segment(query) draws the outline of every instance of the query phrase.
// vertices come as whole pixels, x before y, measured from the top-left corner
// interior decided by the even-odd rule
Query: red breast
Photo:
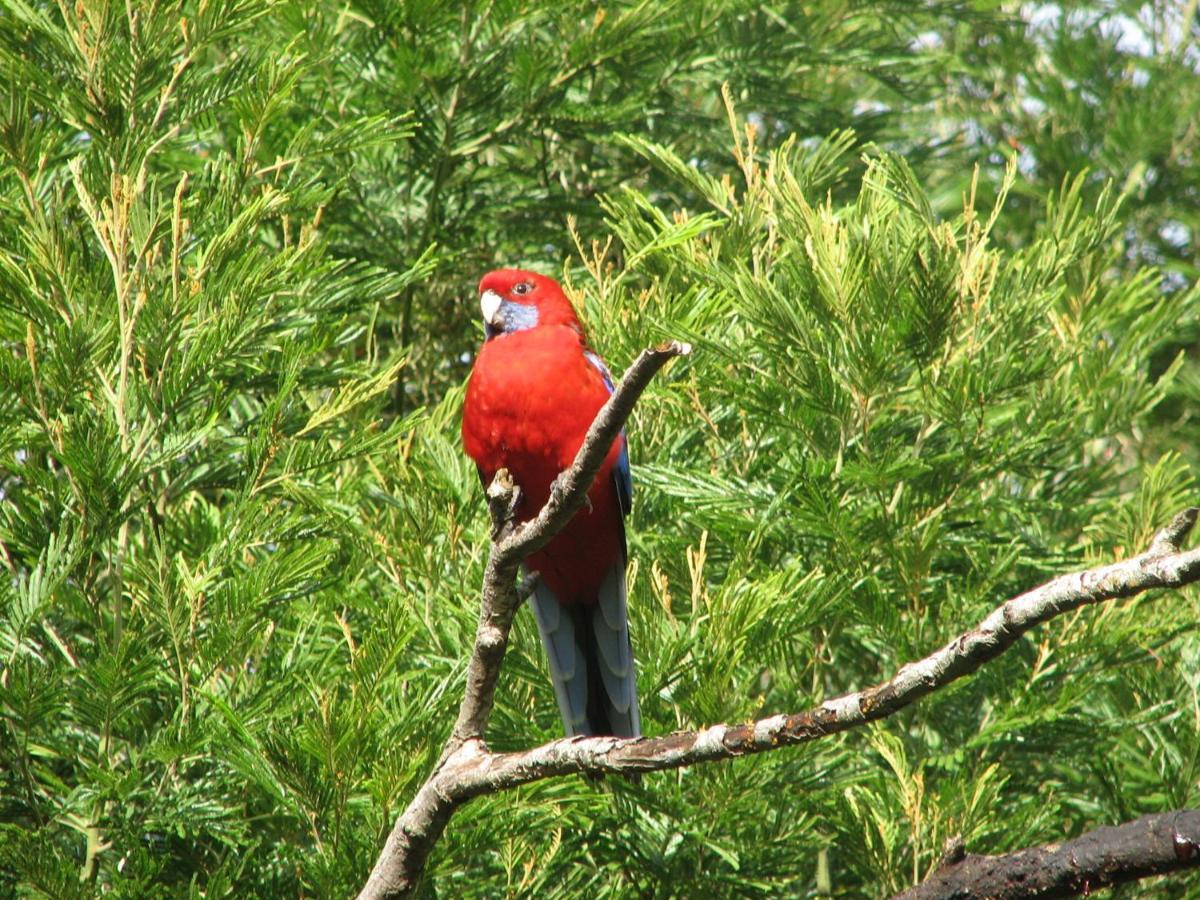
[[[572,462],[596,413],[608,398],[608,390],[598,370],[584,356],[585,345],[579,327],[564,323],[545,325],[497,336],[483,344],[467,386],[462,431],[465,448],[489,482],[499,468],[507,468],[525,495],[518,514],[522,520],[532,517],[546,502],[552,482]],[[607,569],[620,551],[620,514],[611,480],[611,469],[620,450],[620,441],[615,442],[589,493],[591,510],[583,509],[549,545],[526,561],[566,603],[592,601]]]

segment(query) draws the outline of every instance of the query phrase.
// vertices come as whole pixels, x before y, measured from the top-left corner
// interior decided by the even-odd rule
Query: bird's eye
[[[513,293],[519,296],[523,296],[531,291],[533,287],[530,283],[522,282],[515,285],[513,289]]]

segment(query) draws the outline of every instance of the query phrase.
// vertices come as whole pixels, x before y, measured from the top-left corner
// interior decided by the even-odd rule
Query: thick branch
[[[926,880],[897,896],[894,900],[951,900],[968,897],[984,897],[1000,899],[1031,897],[1066,897],[1179,869],[1200,867],[1200,810],[1192,809],[1147,816],[1115,827],[1101,827],[1072,840],[995,856],[964,855],[944,865]]]
[[[585,504],[587,493],[608,452],[646,386],[670,358],[691,352],[689,345],[674,341],[645,351],[635,360],[593,421],[571,466],[556,480],[547,503],[534,519],[518,526],[514,524],[519,489],[505,469],[498,472],[487,490],[493,539],[485,572],[476,638],[467,673],[467,684],[455,726],[436,768],[395,823],[359,899],[401,896],[413,890],[430,850],[440,836],[455,809],[471,795],[443,790],[446,773],[465,760],[487,755],[481,741],[494,703],[495,688],[516,610],[530,588],[528,584],[516,585],[516,572],[521,561],[551,540]]]
[[[1128,560],[1056,578],[995,608],[976,628],[961,635],[930,656],[902,667],[890,681],[828,701],[813,710],[791,715],[779,715],[747,725],[716,725],[703,730],[635,740],[606,737],[562,739],[525,752],[491,754],[477,736],[448,747],[441,763],[398,822],[361,897],[397,897],[413,888],[426,856],[455,808],[473,797],[560,775],[575,773],[631,773],[661,770],[755,753],[804,742],[883,718],[978,668],[1005,651],[1025,633],[1050,618],[1091,603],[1131,596],[1156,588],[1180,587],[1200,580],[1200,549],[1183,552],[1180,545],[1195,525],[1200,509],[1192,508],[1182,512],[1156,536],[1146,552]]]

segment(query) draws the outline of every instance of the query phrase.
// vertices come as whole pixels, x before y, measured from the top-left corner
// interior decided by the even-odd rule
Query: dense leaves
[[[1197,227],[1195,5],[1074,4],[1026,23],[996,3],[277,3],[253,1],[52,4],[5,0],[0,18],[0,826],[0,891],[39,895],[347,896],[363,881],[389,823],[433,764],[461,693],[488,528],[476,476],[457,443],[460,388],[476,340],[473,282],[494,263],[529,264],[566,278],[599,348],[617,371],[649,342],[680,336],[697,347],[650,388],[631,425],[636,486],[630,586],[645,728],[651,733],[796,709],[879,679],[967,626],[1003,597],[1073,566],[1132,553],[1193,494]],[[431,860],[428,889],[448,895],[884,894],[922,877],[954,834],[978,852],[1006,850],[1200,800],[1200,605],[1187,593],[1096,610],[1047,626],[979,675],[874,728],[792,751],[617,784],[563,778],[472,803],[455,820]],[[526,747],[558,735],[559,723],[532,621],[519,615],[488,738],[496,748]]]

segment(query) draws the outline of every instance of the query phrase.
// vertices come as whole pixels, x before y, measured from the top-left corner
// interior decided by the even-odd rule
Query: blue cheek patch
[[[504,301],[501,305],[501,313],[503,320],[505,333],[529,329],[537,326],[539,320],[537,308],[533,305],[523,304],[512,301]]]

